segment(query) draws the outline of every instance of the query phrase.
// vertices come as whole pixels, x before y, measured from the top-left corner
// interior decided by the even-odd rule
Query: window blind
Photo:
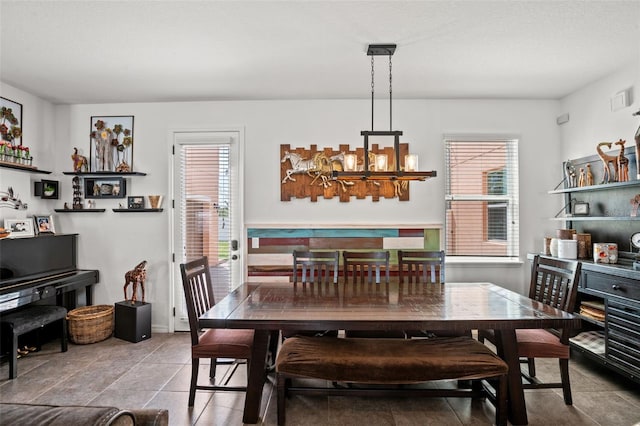
[[[519,255],[519,244],[518,143],[517,139],[445,137],[446,189],[446,217],[445,221],[446,235],[446,255],[451,256],[479,256],[514,257]]]
[[[229,261],[231,218],[229,214],[231,206],[230,167],[230,146],[226,144],[216,144],[208,145],[199,144],[195,145],[182,145],[181,154],[181,213],[186,261],[190,261],[201,256],[208,256],[210,267]]]

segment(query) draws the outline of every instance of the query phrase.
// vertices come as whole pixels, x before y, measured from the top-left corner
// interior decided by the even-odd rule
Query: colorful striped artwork
[[[405,228],[384,226],[367,228],[353,227],[301,228],[271,227],[248,227],[247,232],[247,240],[248,254],[247,265],[249,281],[281,281],[286,282],[290,281],[293,259],[291,253],[295,250],[329,251],[358,250],[367,251],[390,250],[392,268],[397,267],[397,250],[441,250],[442,225],[429,225],[422,227],[409,227]]]

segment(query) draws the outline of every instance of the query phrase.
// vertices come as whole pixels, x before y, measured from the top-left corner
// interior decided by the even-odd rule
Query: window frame
[[[519,259],[520,250],[519,233],[519,189],[518,172],[519,168],[518,147],[520,139],[518,135],[472,134],[444,134],[443,139],[445,163],[445,246],[447,253],[447,257],[469,260],[478,259],[490,259],[509,262]],[[506,151],[505,177],[506,181],[505,194],[493,194],[463,193],[453,189],[452,176],[450,168],[450,147],[457,142],[462,143],[505,143]],[[505,254],[499,254],[483,252],[479,244],[475,251],[467,254],[461,254],[451,253],[449,239],[452,238],[451,221],[458,221],[459,217],[452,218],[451,214],[455,214],[455,209],[449,210],[453,202],[457,203],[472,202],[506,202],[506,240],[488,239],[488,208],[486,204],[482,210],[482,242],[487,245],[502,245],[505,249]],[[482,171],[483,188],[484,193],[488,191],[488,173],[499,169],[495,167]]]

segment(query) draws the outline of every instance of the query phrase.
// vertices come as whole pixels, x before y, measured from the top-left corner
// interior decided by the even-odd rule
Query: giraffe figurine
[[[587,170],[586,171],[586,185],[589,186],[594,185],[594,177],[592,172],[590,163],[587,163],[586,166]]]
[[[624,154],[626,140],[621,139],[614,144],[620,146],[620,150],[617,157],[618,177],[618,182],[625,182],[629,181],[629,160]]]
[[[617,156],[610,155],[603,152],[601,147],[606,145],[608,149],[611,149],[612,143],[610,142],[599,142],[596,148],[598,155],[603,163],[603,177],[601,183],[605,183],[616,182],[618,177],[617,160]],[[611,171],[608,164],[611,164],[613,168],[613,176],[611,176]]]
[[[586,184],[586,179],[585,170],[584,168],[580,168],[579,170],[578,187],[584,187]]]

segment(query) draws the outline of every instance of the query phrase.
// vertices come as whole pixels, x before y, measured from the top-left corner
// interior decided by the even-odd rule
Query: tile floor
[[[18,361],[18,379],[8,381],[8,364],[4,361],[0,368],[0,401],[72,405],[110,405],[126,408],[152,407],[169,409],[170,425],[241,425],[244,394],[231,392],[197,392],[195,405],[191,410],[187,406],[190,371],[190,341],[188,333],[155,334],[151,339],[135,344],[114,338],[91,345],[69,345],[68,353],[60,354],[58,341],[47,343],[40,352],[31,353]],[[293,396],[287,403],[287,425],[491,425],[494,418],[494,409],[489,402],[455,398],[378,398]],[[530,425],[588,425],[625,426],[640,425],[640,385],[624,379],[578,355],[570,363],[574,406],[565,406],[559,389],[525,391]],[[276,425],[275,395],[268,381],[263,396],[262,413],[263,425]],[[538,362],[538,377],[544,379],[557,377],[556,361]],[[241,383],[247,377],[242,366],[232,379],[232,383]],[[201,371],[202,384],[207,379],[208,369],[206,365]]]

